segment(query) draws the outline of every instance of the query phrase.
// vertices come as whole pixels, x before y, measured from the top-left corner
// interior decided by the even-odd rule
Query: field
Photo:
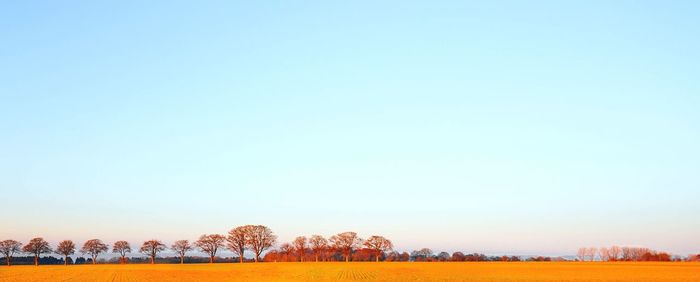
[[[487,262],[485,263],[278,263],[242,264],[136,265],[84,265],[62,266],[0,266],[0,281],[366,281],[555,281],[700,281],[700,263],[606,263],[540,262]]]

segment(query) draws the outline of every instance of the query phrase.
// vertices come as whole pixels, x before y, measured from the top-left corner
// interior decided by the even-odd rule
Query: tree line
[[[168,249],[175,253],[181,264],[185,262],[187,254],[197,250],[206,254],[209,263],[214,263],[217,259],[217,253],[226,248],[236,255],[239,262],[244,263],[246,251],[253,256],[252,262],[313,261],[426,261],[556,261],[567,260],[560,257],[529,257],[524,259],[517,256],[488,256],[476,253],[472,254],[440,252],[436,254],[428,248],[402,253],[395,251],[392,241],[380,235],[374,235],[362,240],[355,232],[343,232],[326,238],[320,235],[304,236],[296,237],[293,241],[280,244],[278,248],[272,249],[277,243],[277,237],[268,226],[260,225],[245,225],[233,228],[226,234],[203,234],[196,241],[178,240],[169,246],[156,239],[146,240],[137,250],[133,250],[129,242],[121,240],[115,242],[110,246],[99,239],[91,239],[84,242],[80,248],[71,240],[60,241],[55,249],[41,237],[33,238],[26,244],[11,239],[0,241],[0,253],[4,256],[6,265],[12,265],[13,257],[20,254],[28,254],[32,256],[34,265],[40,265],[41,256],[53,253],[63,256],[63,264],[68,264],[71,255],[79,252],[90,257],[86,260],[80,257],[75,263],[90,262],[95,265],[99,256],[110,251],[118,256],[118,263],[124,264],[131,260],[144,261],[140,258],[127,258],[134,251],[146,256],[147,262],[153,264],[160,253]],[[680,259],[663,252],[659,252],[646,248],[613,246],[600,248],[580,248],[577,253],[576,261],[668,261]],[[700,256],[691,256],[685,260],[699,260]],[[202,261],[196,258],[189,261]]]
[[[220,234],[203,234],[194,243],[187,240],[177,240],[169,248],[179,256],[180,263],[184,263],[185,257],[190,251],[199,250],[208,255],[210,264],[214,262],[217,254],[221,249],[228,248],[240,257],[240,262],[243,262],[244,253],[247,249],[253,253],[255,262],[260,261],[261,254],[276,243],[277,238],[269,227],[261,225],[247,225],[236,227],[229,231],[228,236]],[[18,241],[12,239],[0,241],[0,252],[5,257],[5,261],[8,266],[12,265],[12,260],[15,255],[23,253],[34,255],[34,265],[39,265],[40,256],[53,253],[63,256],[64,264],[68,264],[69,256],[75,254],[77,250],[84,255],[90,256],[92,264],[96,264],[98,256],[109,251],[110,247],[99,239],[90,239],[83,243],[82,247],[78,250],[76,244],[71,240],[63,240],[53,249],[48,242],[40,237],[32,239],[25,245]],[[155,239],[144,241],[137,251],[142,254],[146,255],[151,263],[155,263],[156,257],[168,248],[162,241]],[[133,251],[129,241],[115,241],[111,247],[111,251],[119,256],[119,263],[127,263],[127,256]]]
[[[674,257],[670,254],[642,247],[614,246],[609,247],[601,247],[600,249],[593,247],[583,247],[578,249],[576,257],[578,261],[597,261],[595,260],[604,261],[677,261],[682,259],[679,257]],[[686,260],[691,260],[694,255],[690,255]]]

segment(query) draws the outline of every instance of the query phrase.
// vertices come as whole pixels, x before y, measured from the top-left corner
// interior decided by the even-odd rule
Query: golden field
[[[147,265],[140,264],[124,265],[18,266],[0,266],[0,281],[700,281],[700,263],[683,263],[623,262],[609,263],[595,262],[591,263],[569,262],[451,262],[441,263],[393,262],[371,263],[367,262],[347,263],[338,262],[326,263],[309,263],[190,264],[182,265],[173,264]]]

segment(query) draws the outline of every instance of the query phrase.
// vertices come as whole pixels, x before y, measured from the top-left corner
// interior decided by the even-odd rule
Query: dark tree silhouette
[[[161,242],[161,241],[154,239],[146,241],[142,244],[142,245],[139,251],[144,254],[149,256],[150,258],[150,263],[153,264],[155,263],[155,259],[158,253],[166,249],[166,245]]]
[[[119,262],[122,264],[126,263],[126,254],[131,252],[132,250],[129,243],[126,241],[116,241],[113,245],[112,253],[118,253],[120,256]]]
[[[171,249],[172,249],[177,253],[180,258],[180,263],[183,264],[184,262],[184,258],[187,252],[193,249],[192,245],[190,244],[188,240],[178,240],[172,244]]]
[[[55,252],[64,256],[64,265],[68,265],[68,256],[74,254],[76,249],[76,247],[74,243],[70,240],[66,240],[59,242]]]
[[[98,256],[100,253],[108,251],[108,246],[98,239],[92,239],[85,242],[80,251],[84,254],[89,254],[92,258],[92,263],[96,265],[96,260]]]
[[[208,254],[210,258],[210,263],[214,262],[216,254],[218,251],[218,249],[224,247],[224,243],[226,238],[222,235],[218,234],[205,234],[200,236],[199,240],[196,241],[195,244],[198,247],[204,252]]]
[[[39,266],[39,256],[44,253],[48,253],[52,252],[49,243],[42,238],[38,237],[30,240],[22,249],[23,252],[29,253],[34,255],[34,265]]]
[[[11,264],[12,258],[14,254],[20,252],[21,250],[22,243],[19,242],[14,240],[5,240],[0,242],[0,253],[2,253],[5,257],[7,266],[11,266]]]

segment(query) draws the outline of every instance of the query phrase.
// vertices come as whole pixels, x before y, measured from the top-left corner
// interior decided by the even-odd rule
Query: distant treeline
[[[272,249],[277,243],[277,237],[270,228],[262,225],[246,225],[233,228],[226,234],[202,234],[197,241],[177,240],[167,247],[162,241],[155,239],[144,241],[138,250],[133,250],[128,241],[116,241],[110,247],[99,239],[86,240],[79,251],[72,240],[62,240],[54,248],[41,237],[34,238],[25,244],[11,239],[0,241],[0,252],[4,257],[1,262],[8,265],[17,264],[85,264],[108,263],[177,263],[254,262],[265,261],[269,262],[298,261],[387,261],[441,262],[454,261],[567,261],[561,257],[550,257],[488,256],[476,253],[470,254],[440,252],[436,254],[430,249],[425,248],[408,253],[395,251],[392,241],[382,236],[374,235],[362,240],[355,232],[344,232],[326,238],[320,235],[300,236],[291,242],[280,244],[278,248]],[[577,260],[628,261],[662,261],[681,260],[665,253],[643,248],[619,247],[614,246],[610,248],[581,248],[578,253]],[[235,256],[222,258],[216,255],[223,249],[229,249]],[[108,260],[98,256],[110,251],[119,256]],[[177,256],[159,257],[160,253],[168,249],[172,250]],[[196,250],[205,253],[206,257],[187,255]],[[146,255],[143,257],[128,257],[133,251]],[[77,257],[74,262],[72,256],[78,252],[88,257]],[[699,255],[685,258],[683,260],[700,260]],[[247,253],[252,255],[252,259],[245,259]],[[59,254],[59,259],[48,254]],[[26,253],[30,256],[18,256]]]
[[[600,249],[593,247],[583,247],[578,249],[576,257],[578,261],[685,261],[683,260],[693,261],[697,260],[698,255],[691,255],[685,258],[674,256],[665,252],[661,252],[647,248],[642,247],[614,246],[609,247],[601,247]]]

